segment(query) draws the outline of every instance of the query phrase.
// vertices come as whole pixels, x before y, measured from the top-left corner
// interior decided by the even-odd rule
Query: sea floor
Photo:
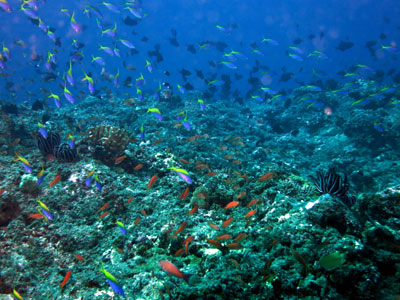
[[[400,299],[400,198],[399,107],[390,103],[396,94],[386,95],[387,99],[361,106],[354,104],[350,94],[320,93],[332,111],[303,102],[308,91],[300,89],[275,102],[239,102],[224,100],[206,100],[206,109],[199,109],[198,94],[192,93],[158,101],[151,98],[142,102],[113,94],[89,97],[77,105],[33,110],[27,103],[18,105],[18,114],[3,109],[0,126],[0,228],[0,292],[9,300],[14,287],[24,299],[347,299]],[[37,146],[38,123],[44,120],[47,131],[59,133],[64,143],[73,134],[79,158],[72,162],[63,162],[41,153]],[[332,167],[343,181],[346,175],[350,193],[356,202],[348,204],[340,197],[318,192],[317,170],[326,175]],[[114,276],[125,295],[118,295],[100,270],[102,266]],[[16,152],[31,164],[32,174],[28,173],[21,162],[13,159]],[[166,260],[177,266],[178,273],[160,267],[159,260]],[[45,220],[39,201],[47,206],[53,220]],[[193,183],[187,183],[179,176],[179,169],[186,170]],[[159,121],[148,108],[160,109],[163,120]],[[37,174],[44,168],[43,183],[37,185]],[[59,288],[69,270],[72,277]],[[365,93],[365,86],[351,92]],[[187,282],[182,279],[186,274],[193,274]],[[184,125],[182,115],[190,126],[190,130]],[[143,125],[144,140],[139,136]]]

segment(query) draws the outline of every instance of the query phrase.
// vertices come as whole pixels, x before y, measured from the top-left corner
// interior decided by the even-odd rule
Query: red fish
[[[254,200],[251,200],[247,206],[248,207],[249,207],[257,203],[258,200],[256,199],[252,199]]]
[[[217,172],[213,172],[211,171],[204,176],[206,176],[211,177],[217,175]]]
[[[106,209],[109,205],[108,201],[107,203],[104,204],[100,209],[100,211],[102,211]]]
[[[188,213],[189,215],[192,214],[196,213],[198,210],[198,205],[195,205]]]
[[[150,189],[154,183],[155,183],[158,178],[157,174],[156,176],[155,174],[150,180],[148,184],[148,188],[146,189]]]
[[[184,221],[175,233],[177,234],[181,232],[186,228],[187,224],[187,223],[188,222]]]
[[[61,175],[62,174],[58,173],[53,180],[49,185],[50,187],[56,185],[61,179]]]
[[[137,171],[143,168],[144,165],[140,163],[139,164],[135,166],[134,171]]]
[[[174,255],[175,257],[183,255],[183,253],[186,251],[182,248],[181,248],[177,250]]]
[[[74,254],[75,257],[80,261],[84,259],[83,256],[82,256],[78,254]]]
[[[239,232],[238,236],[235,237],[234,242],[238,242],[243,239],[247,236],[244,232],[240,233]]]
[[[243,247],[242,245],[236,242],[232,242],[234,243],[227,244],[226,246],[231,249],[236,249],[234,250],[242,249]]]
[[[224,234],[219,236],[218,235],[217,240],[227,240],[232,238],[232,235],[226,234]]]
[[[275,178],[275,173],[271,172],[267,173],[258,179],[258,181],[263,182],[261,181],[266,181],[273,178],[274,176]]]
[[[130,197],[127,202],[128,205],[133,199],[133,197]]]
[[[69,270],[66,274],[63,281],[60,283],[60,287],[62,291],[63,288],[70,278],[72,272]]]
[[[136,226],[141,219],[141,217],[137,217],[137,218],[134,223],[134,226]]]
[[[179,201],[181,199],[186,199],[186,196],[187,198],[189,192],[189,188],[187,186],[185,190],[185,191],[181,193],[179,197],[178,196]]]
[[[218,248],[221,248],[222,247],[221,243],[218,242],[218,241],[210,239],[206,239],[207,242],[212,245]]]
[[[101,219],[109,215],[109,212],[105,212],[98,218]]]
[[[221,227],[224,228],[228,226],[232,223],[233,219],[233,217],[231,217],[229,218],[223,222]]]
[[[36,219],[41,219],[45,217],[41,214],[37,213],[38,214],[32,214],[28,216],[29,218]]]
[[[189,283],[189,280],[192,275],[181,272],[175,265],[170,262],[166,260],[161,260],[160,259],[159,264],[163,271],[165,271],[168,275],[178,277],[176,278],[180,278],[186,281],[186,283]]]
[[[219,231],[219,227],[213,223],[209,221],[208,224],[209,222],[210,227],[211,227],[216,230]]]
[[[0,189],[0,196],[7,190],[4,188],[2,189]]]

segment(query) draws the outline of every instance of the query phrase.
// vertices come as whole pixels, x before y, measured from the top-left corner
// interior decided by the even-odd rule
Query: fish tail
[[[184,273],[183,274],[183,278],[188,285],[190,280],[190,279],[193,275],[194,274]]]

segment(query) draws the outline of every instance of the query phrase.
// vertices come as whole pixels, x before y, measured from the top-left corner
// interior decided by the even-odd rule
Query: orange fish
[[[126,160],[127,155],[123,155],[121,156],[116,158],[114,162],[115,165],[117,165],[121,163],[125,158]]]
[[[268,172],[270,173],[267,173],[258,179],[258,181],[263,182],[261,181],[266,181],[273,178],[275,175],[276,174],[272,172]]]
[[[38,214],[31,214],[27,217],[34,219],[41,219],[45,217],[41,214],[37,213]]]
[[[240,233],[234,238],[234,242],[238,242],[245,238],[247,235],[243,232],[241,233]]]
[[[0,189],[0,196],[7,190],[4,188],[2,189]]]
[[[83,256],[82,256],[78,254],[74,254],[75,257],[80,261],[84,259]]]
[[[219,227],[213,223],[209,221],[208,223],[210,226],[211,227],[216,230],[219,231]]]
[[[232,223],[233,219],[233,217],[231,217],[229,218],[223,222],[221,227],[224,228],[228,226]]]
[[[144,165],[140,163],[139,164],[135,166],[134,171],[137,171],[143,168]]]
[[[198,205],[195,205],[188,213],[189,215],[192,214],[196,213],[198,210]]]
[[[233,161],[232,162],[232,163],[238,165],[242,163],[242,161],[240,160],[235,160]]]
[[[239,199],[242,198],[246,196],[246,192],[244,191],[243,191],[235,198]]]
[[[70,278],[72,272],[69,270],[66,274],[63,281],[60,283],[60,287],[62,291],[63,288]]]
[[[187,198],[189,192],[189,188],[187,187],[186,187],[185,191],[181,193],[179,197],[177,198],[180,199],[186,199],[186,196]]]
[[[248,212],[244,217],[244,218],[248,218],[254,215],[257,211],[258,210],[252,210]]]
[[[150,180],[148,184],[148,189],[150,189],[154,183],[155,183],[158,178],[157,174],[156,176],[155,174]]]
[[[50,187],[56,185],[61,179],[61,175],[62,174],[58,173],[53,180],[49,185]]]
[[[221,248],[222,247],[221,243],[215,240],[210,239],[206,239],[207,242],[212,245],[218,248]]]
[[[252,205],[256,204],[258,200],[256,199],[252,199],[254,200],[251,200],[247,206],[247,207],[251,207]]]
[[[141,217],[137,217],[137,218],[134,223],[134,226],[136,226],[141,219]]]
[[[177,234],[181,232],[186,228],[187,224],[187,223],[188,222],[184,221],[175,233]]]
[[[218,235],[217,240],[227,240],[232,238],[232,235],[226,234],[224,234],[219,236]]]
[[[164,271],[169,275],[174,276],[178,278],[180,278],[186,281],[186,283],[189,283],[189,280],[192,275],[190,274],[186,274],[180,271],[175,265],[170,262],[166,260],[161,260],[160,259],[159,264],[163,271]]]
[[[231,249],[236,249],[234,250],[242,249],[243,247],[242,245],[236,242],[232,242],[234,243],[227,244],[226,246]]]
[[[130,197],[127,202],[127,204],[131,203],[133,199],[133,197]]]
[[[103,219],[105,217],[109,215],[109,212],[104,212],[99,218],[99,219]]]
[[[225,208],[226,209],[233,208],[239,205],[239,202],[237,201],[232,201],[226,205]]]
[[[106,209],[109,205],[108,201],[107,203],[104,204],[100,209],[100,211],[102,211]]]
[[[143,216],[147,216],[147,212],[143,209],[140,211]]]

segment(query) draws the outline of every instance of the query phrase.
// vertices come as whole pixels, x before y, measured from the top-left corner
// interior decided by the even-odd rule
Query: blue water
[[[142,72],[147,83],[142,89],[151,94],[157,89],[159,82],[168,82],[177,93],[176,85],[186,83],[178,71],[184,68],[192,73],[186,79],[196,90],[203,91],[207,90],[207,82],[196,75],[196,70],[202,70],[206,80],[219,79],[226,73],[232,82],[231,89],[223,94],[217,94],[223,88],[217,87],[216,98],[231,97],[235,89],[238,97],[256,93],[248,82],[250,75],[255,81],[253,88],[265,85],[277,90],[290,90],[301,85],[332,78],[340,82],[346,82],[352,80],[336,73],[340,71],[350,72],[350,68],[358,63],[365,64],[377,70],[387,71],[399,67],[397,52],[380,50],[382,44],[396,46],[399,39],[398,19],[399,7],[395,1],[263,1],[142,1],[140,6],[143,10],[144,18],[138,19],[125,8],[124,1],[111,1],[120,8],[121,13],[112,12],[98,1],[37,1],[37,14],[47,26],[51,27],[62,44],[60,48],[21,11],[19,1],[10,1],[11,13],[2,12],[1,40],[10,51],[11,58],[1,72],[11,74],[1,82],[1,101],[9,100],[18,102],[45,98],[49,95],[39,87],[61,95],[62,74],[67,71],[71,53],[75,51],[72,46],[72,38],[84,44],[82,61],[73,64],[72,69],[76,85],[70,89],[75,98],[83,99],[88,93],[85,82],[81,82],[83,70],[92,75],[96,90],[112,90],[116,92],[136,94],[134,81]],[[129,55],[129,49],[115,39],[102,35],[96,24],[96,16],[92,11],[90,19],[83,12],[88,3],[100,10],[104,18],[99,20],[104,30],[117,25],[117,38],[127,39],[135,45],[137,54]],[[48,82],[41,81],[38,72],[47,72],[44,66],[48,52],[55,53],[57,61],[52,72],[56,75],[55,80]],[[237,69],[230,69],[220,64],[223,53],[229,53],[231,49],[244,53],[249,59],[235,61]],[[106,60],[105,71],[110,78],[120,71],[119,87],[115,87],[100,75],[102,67],[92,62],[92,55],[102,57]],[[121,50],[122,58],[112,57],[98,49],[99,44],[113,48],[115,44]],[[219,52],[214,45],[205,50],[199,50],[199,44],[206,41],[225,42],[224,52]],[[84,29],[77,34],[70,25],[70,18],[61,11],[62,7],[75,14],[76,22]],[[297,46],[303,50],[303,61],[298,61],[288,56],[289,46]],[[160,52],[164,60],[159,63],[147,53],[160,44]],[[342,41],[351,42],[355,45],[344,52],[336,48]],[[261,43],[262,38],[270,38],[280,42],[277,46]],[[130,75],[133,79],[133,87],[126,87],[121,83]],[[152,63],[154,69],[151,75],[145,68],[145,58]],[[314,50],[323,51],[324,58],[319,59],[315,56],[308,57]],[[173,37],[171,30],[176,30],[177,48],[168,39]],[[128,17],[136,23],[135,27],[126,25],[123,20]],[[279,81],[283,73],[291,73],[289,81]],[[364,45],[369,41],[377,42],[370,50]],[[217,29],[216,24],[225,27],[230,32],[223,32]],[[187,45],[193,45],[196,53],[187,52]],[[124,63],[134,67],[136,71],[126,70]],[[391,82],[393,76],[384,76],[384,82]],[[24,41],[24,47],[14,44],[16,40]],[[6,80],[15,84],[5,90]],[[256,46],[264,55],[252,53]],[[38,61],[31,60],[34,55],[43,57]],[[375,77],[366,71],[365,77]],[[313,70],[318,70],[318,76],[313,75]],[[208,65],[211,60],[215,66]],[[167,70],[171,76],[164,75]],[[143,42],[143,36],[149,39]]]

